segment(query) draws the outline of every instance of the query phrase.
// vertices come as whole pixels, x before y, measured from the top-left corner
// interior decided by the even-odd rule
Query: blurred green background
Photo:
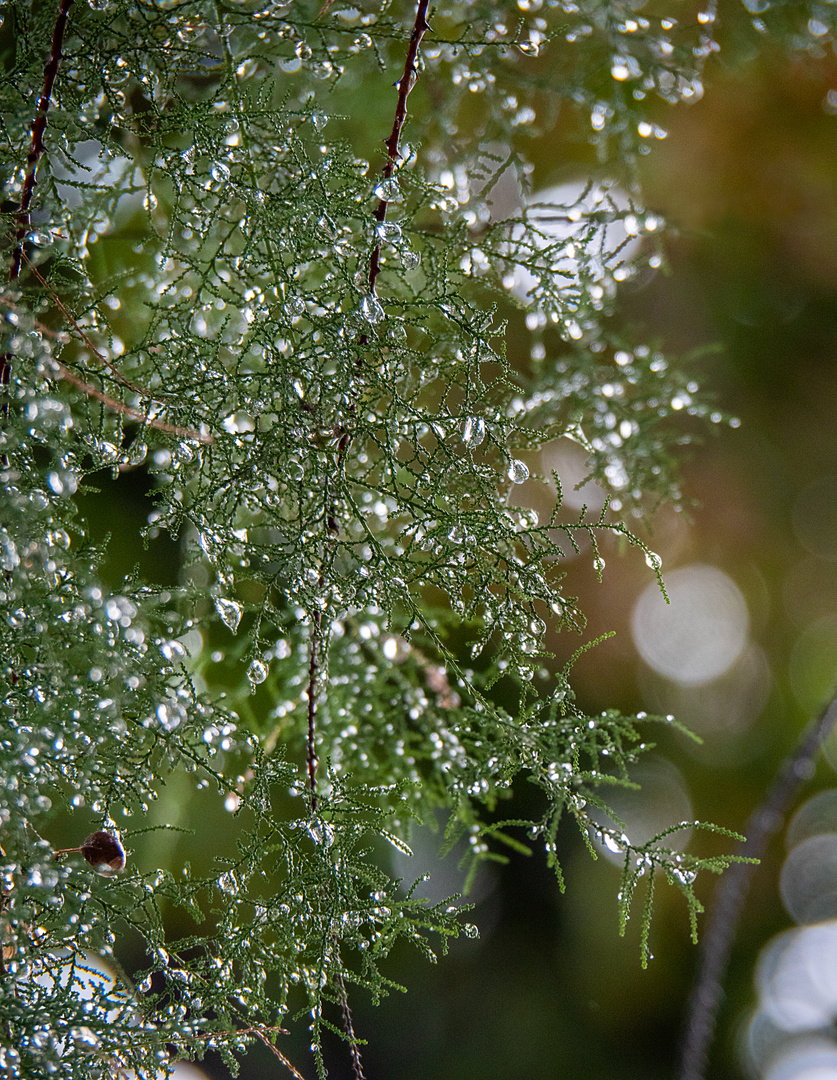
[[[834,54],[773,52],[755,28],[726,36],[721,26],[722,51],[707,67],[705,97],[690,107],[660,108],[659,119],[669,134],[642,163],[647,204],[673,226],[667,245],[669,270],[622,289],[624,315],[681,356],[705,346],[718,346],[691,361],[695,379],[714,392],[719,407],[741,418],[737,430],[720,424],[686,460],[684,489],[697,503],[690,517],[660,509],[649,523],[649,543],[662,556],[664,577],[687,585],[696,566],[718,571],[696,582],[729,589],[731,665],[713,679],[683,684],[654,669],[637,606],[655,581],[638,552],[604,548],[608,568],[599,584],[589,551],[567,561],[567,590],[590,616],[583,641],[614,629],[617,634],[578,661],[574,679],[583,707],[673,712],[702,736],[702,746],[663,732],[642,776],[647,795],[639,817],[700,818],[741,830],[812,713],[825,701],[837,676],[837,117],[829,111],[827,92],[837,86]],[[471,898],[481,938],[459,940],[436,966],[405,950],[392,956],[387,974],[409,988],[375,1008],[361,991],[352,997],[368,1080],[491,1079],[504,1077],[645,1080],[672,1076],[699,951],[688,940],[687,910],[679,893],[661,886],[652,934],[653,962],[643,973],[633,920],[625,940],[617,936],[618,867],[603,858],[593,862],[569,826],[558,838],[568,887],[563,896],[539,854],[484,873]],[[717,1080],[747,1075],[745,1040],[756,997],[753,978],[760,952],[775,934],[793,924],[780,898],[779,879],[786,852],[782,829],[756,876],[735,950],[710,1075]],[[105,475],[81,501],[94,538],[111,534],[107,571],[114,585],[139,560],[152,580],[176,582],[180,547],[162,535],[144,551],[136,538],[151,509],[148,481],[131,472],[114,483]],[[157,833],[161,864],[211,856],[212,834],[225,811],[185,789],[166,798],[166,822],[195,831]],[[457,891],[460,880],[454,859],[436,866],[433,834],[417,836],[414,866],[395,866],[407,877],[431,870],[434,897]],[[535,186],[582,178],[593,154],[578,145],[576,161],[556,164],[547,138]],[[244,1080],[280,1075],[280,1063],[257,1045],[241,1067]],[[311,1075],[304,1020],[281,1045],[288,1057]],[[824,759],[798,802],[835,785],[833,769]],[[346,1050],[333,1039],[327,1048],[330,1076],[351,1076]],[[566,636],[551,643],[561,664],[581,643]],[[692,838],[705,851],[734,849],[732,842]],[[202,1067],[212,1078],[229,1075],[209,1057]],[[530,792],[521,784],[514,794],[522,815]],[[139,963],[126,940],[122,959],[127,969]],[[705,880],[700,893],[708,903],[715,882]]]

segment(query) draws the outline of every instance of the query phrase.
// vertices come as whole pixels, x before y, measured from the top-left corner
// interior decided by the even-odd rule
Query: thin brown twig
[[[37,281],[46,289],[55,305],[78,334],[84,343],[104,366],[108,369],[115,378],[140,396],[151,399],[155,396],[125,377],[107,357],[94,345],[72,314],[57,295],[51,288],[30,259],[24,253],[23,257]]]
[[[679,1080],[704,1080],[706,1066],[716,1027],[717,1015],[723,996],[723,982],[746,897],[757,867],[753,862],[739,862],[726,870],[718,886],[702,941],[700,972],[689,1006],[678,1074]],[[791,800],[802,785],[812,775],[819,747],[837,722],[837,690],[818,717],[805,728],[795,750],[782,763],[765,798],[752,815],[745,830],[746,840],[741,855],[757,860],[763,857],[770,838],[783,821]]]
[[[430,0],[419,0],[415,22],[412,30],[403,74],[397,85],[398,89],[398,96],[394,121],[392,130],[386,142],[387,160],[382,170],[383,180],[390,179],[394,174],[400,154],[400,144],[401,134],[407,113],[407,99],[417,79],[417,63],[419,48],[423,37],[429,26],[426,18]],[[380,258],[381,246],[379,242],[373,251],[370,262],[369,285],[371,294],[375,294],[377,278],[380,272]],[[382,197],[374,213],[375,218],[380,224],[386,220],[388,201]]]
[[[356,1080],[365,1080],[359,1048],[353,1027],[352,1016],[348,1001],[348,997],[342,975],[338,972],[336,981],[338,986],[342,1011],[343,1027],[349,1041],[353,1073]]]
[[[242,1031],[243,1034],[252,1034],[261,1040],[264,1044],[286,1067],[297,1080],[306,1080],[302,1075],[268,1038],[262,1029],[258,1028],[249,1028]],[[277,1029],[284,1033],[284,1029]]]
[[[205,1042],[250,1035],[257,1037],[286,1067],[297,1080],[305,1080],[304,1077],[268,1037],[267,1032],[274,1034],[289,1034],[286,1028],[279,1027],[250,1026],[226,1032],[210,1032],[192,1035],[189,1040],[182,1040],[185,1045],[190,1041],[195,1040]]]
[[[53,360],[57,375],[71,382],[87,394],[111,408],[123,414],[139,420],[145,425],[184,438],[191,438],[208,445],[214,443],[213,437],[194,430],[156,420],[149,415],[124,404],[96,389],[74,374],[61,361]],[[118,370],[95,346],[62,302],[49,287],[35,267],[30,263],[31,270],[42,285],[46,287],[55,303],[80,336],[85,344],[104,365],[109,369],[116,379],[140,396],[155,402],[165,403],[165,398],[159,398],[122,375]],[[36,320],[34,324],[40,332],[56,339],[60,334]],[[15,305],[9,304],[14,310]]]
[[[387,161],[382,171],[384,181],[393,176],[399,158],[401,134],[407,113],[407,98],[416,81],[418,52],[423,36],[428,29],[427,14],[430,0],[419,0],[415,21],[410,36],[404,72],[398,83],[398,95],[392,131],[386,141]],[[312,615],[310,644],[307,715],[307,767],[312,815],[317,811],[316,781],[317,759],[315,744],[317,703],[316,684],[318,669],[318,651],[320,643],[321,617],[318,611]],[[351,439],[350,431],[342,429],[339,433],[336,467],[338,474],[342,469]],[[374,295],[380,268],[380,243],[374,249],[370,260],[369,281],[370,294]],[[388,200],[381,199],[374,213],[375,220],[382,224],[386,218]],[[327,529],[337,532],[336,518],[333,512],[329,512],[326,519]],[[369,340],[364,333],[359,341],[363,345]],[[354,413],[355,403],[351,402],[349,408]]]
[[[30,209],[32,197],[36,183],[36,174],[39,161],[45,150],[43,137],[55,81],[61,60],[64,36],[69,10],[74,0],[61,0],[54,29],[50,53],[44,69],[44,81],[37,114],[32,122],[30,148],[27,157],[26,170],[20,204],[17,213],[18,227],[9,276],[10,281],[16,280],[19,275],[23,249],[22,245],[30,226]]]
[[[36,182],[37,167],[45,148],[43,137],[55,81],[61,60],[64,36],[69,10],[74,0],[61,0],[53,33],[50,54],[44,67],[44,81],[37,113],[32,122],[30,143],[21,198],[16,215],[18,224],[9,272],[9,281],[14,283],[19,277],[24,241],[30,227],[30,206]],[[0,415],[0,420],[5,420],[8,415],[8,387],[11,379],[12,359],[11,353],[0,354],[0,390],[4,398]],[[0,461],[5,462],[5,454]]]
[[[101,402],[108,407],[145,425],[164,432],[210,445],[215,441],[213,436],[158,420],[139,410],[120,402],[92,386],[77,376],[72,371],[59,361],[53,360],[58,377],[65,379],[80,389],[87,395]]]

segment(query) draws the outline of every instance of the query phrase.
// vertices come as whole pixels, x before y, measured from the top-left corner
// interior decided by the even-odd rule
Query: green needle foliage
[[[554,847],[559,819],[572,815],[593,855],[601,844],[623,853],[622,925],[638,886],[660,868],[698,913],[694,876],[728,862],[677,853],[665,834],[636,847],[607,808],[608,785],[629,783],[647,717],[585,714],[572,693],[569,668],[548,674],[545,630],[582,630],[585,617],[562,586],[562,559],[586,537],[601,575],[600,537],[611,535],[641,549],[663,588],[659,559],[624,526],[623,515],[682,499],[675,474],[679,448],[716,412],[655,342],[632,337],[617,315],[619,284],[661,266],[663,221],[643,206],[635,165],[663,133],[659,105],[699,98],[703,63],[714,51],[714,5],[663,11],[619,0],[409,3],[229,0],[8,0],[0,29],[0,175],[7,282],[2,301],[0,516],[2,881],[1,912],[0,1075],[35,1077],[166,1076],[176,1056],[199,1057],[211,1046],[234,1058],[259,1040],[299,1076],[281,1052],[281,1026],[307,1023],[319,1075],[323,1030],[340,1031],[362,1076],[348,995],[391,988],[379,964],[402,938],[433,958],[453,936],[477,934],[453,901],[432,906],[386,872],[385,845],[407,852],[412,824],[445,815],[448,848],[464,837],[469,873],[510,846],[539,843],[564,886]],[[188,553],[179,586],[162,588],[135,571],[113,592],[76,506],[88,475],[150,474],[157,498],[146,539],[168,529]],[[224,802],[228,823],[201,867],[147,868],[148,807],[177,777]],[[533,450],[561,436],[576,441],[611,498],[600,513],[566,513],[558,475],[539,477],[558,491],[551,517],[513,507],[513,494],[535,471]],[[567,142],[599,152],[574,194],[539,198],[528,154],[558,126]],[[90,821],[129,849],[123,872],[50,842],[57,823]],[[531,820],[503,820],[502,806],[519,776],[538,787],[542,811]],[[124,934],[140,935],[148,962],[132,983],[112,958]],[[797,34],[818,4],[773,6],[783,34]],[[505,354],[508,327],[528,338],[524,370],[513,370]],[[169,915],[180,907],[194,920],[192,934],[172,934]],[[644,901],[643,962],[651,910]]]

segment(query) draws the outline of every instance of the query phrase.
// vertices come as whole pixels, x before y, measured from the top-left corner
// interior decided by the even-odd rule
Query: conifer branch
[[[399,155],[401,134],[406,116],[407,98],[416,80],[418,51],[423,37],[429,26],[426,16],[430,0],[419,0],[416,17],[410,37],[403,75],[398,84],[398,95],[393,126],[386,143],[388,159],[382,171],[383,179],[392,178]],[[316,687],[318,668],[317,652],[319,643],[321,618],[319,612],[312,614],[312,623],[310,643],[307,715],[307,769],[312,813],[316,812],[317,805],[316,786],[317,759],[315,745],[315,726],[317,706]],[[370,294],[375,295],[377,278],[380,272],[380,242],[373,249],[370,261],[369,280]],[[335,470],[341,472],[351,437],[347,431],[340,431]],[[381,198],[373,216],[381,224],[386,218],[388,200]],[[334,512],[327,516],[327,528],[337,530]],[[349,409],[354,412],[356,403],[350,400]],[[368,339],[364,334],[361,339],[364,343]]]
[[[703,1080],[723,994],[723,983],[747,894],[759,862],[764,856],[770,838],[782,824],[790,803],[802,785],[811,777],[820,747],[837,721],[837,691],[817,718],[811,721],[804,730],[793,753],[784,759],[765,798],[752,814],[746,828],[742,857],[748,860],[734,863],[719,881],[702,940],[699,976],[690,1001],[678,1075],[679,1080]]]

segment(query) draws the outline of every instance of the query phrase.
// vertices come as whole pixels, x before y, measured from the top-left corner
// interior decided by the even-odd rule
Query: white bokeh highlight
[[[667,605],[657,583],[651,583],[642,593],[634,608],[631,623],[635,645],[646,664],[664,677],[686,685],[697,685],[710,682],[725,674],[738,660],[748,643],[749,613],[743,595],[732,580],[717,567],[696,563],[665,574],[665,585],[671,602]]]

